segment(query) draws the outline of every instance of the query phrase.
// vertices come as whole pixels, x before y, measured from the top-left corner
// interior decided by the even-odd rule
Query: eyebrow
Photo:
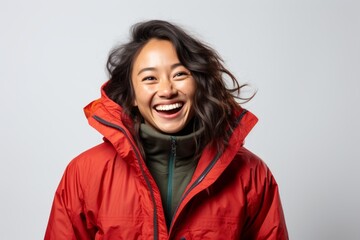
[[[142,72],[147,71],[154,71],[157,69],[154,67],[148,67],[141,69],[138,73],[137,75],[140,75]],[[171,70],[175,69],[177,67],[182,66],[184,65],[180,63],[176,63],[170,66]]]

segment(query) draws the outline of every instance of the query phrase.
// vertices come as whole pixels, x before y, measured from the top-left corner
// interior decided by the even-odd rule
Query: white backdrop
[[[146,1],[83,1],[0,0],[0,7],[0,114],[1,152],[0,183],[0,239],[42,239],[46,226],[55,189],[68,162],[81,152],[102,141],[101,136],[88,126],[81,107],[99,96],[99,88],[107,79],[105,64],[108,52],[114,45],[127,39],[129,26],[138,21],[156,18],[173,21],[183,26],[218,50],[227,65],[242,83],[247,82],[258,89],[258,93],[251,103],[244,105],[259,117],[260,121],[247,140],[247,147],[263,158],[270,167],[279,184],[290,237],[296,240],[360,239],[360,149],[359,145],[360,99],[360,5],[358,1],[342,0],[212,1],[168,1],[164,0]]]

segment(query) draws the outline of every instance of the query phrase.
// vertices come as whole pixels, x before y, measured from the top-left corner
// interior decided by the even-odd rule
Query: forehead
[[[173,64],[179,62],[176,51],[173,45],[170,41],[166,40],[152,39],[148,41],[140,51],[136,57],[134,63],[134,67],[145,67],[142,65],[154,65],[154,67],[157,65],[162,65]]]

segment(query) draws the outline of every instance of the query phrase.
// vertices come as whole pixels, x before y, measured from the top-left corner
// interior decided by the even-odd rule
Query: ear
[[[133,106],[136,107],[138,106],[136,99],[134,99],[133,102]]]

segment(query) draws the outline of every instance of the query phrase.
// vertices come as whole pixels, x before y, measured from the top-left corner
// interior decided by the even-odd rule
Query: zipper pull
[[[175,158],[176,154],[176,137],[172,136],[171,137],[171,150],[172,156],[174,156]]]

